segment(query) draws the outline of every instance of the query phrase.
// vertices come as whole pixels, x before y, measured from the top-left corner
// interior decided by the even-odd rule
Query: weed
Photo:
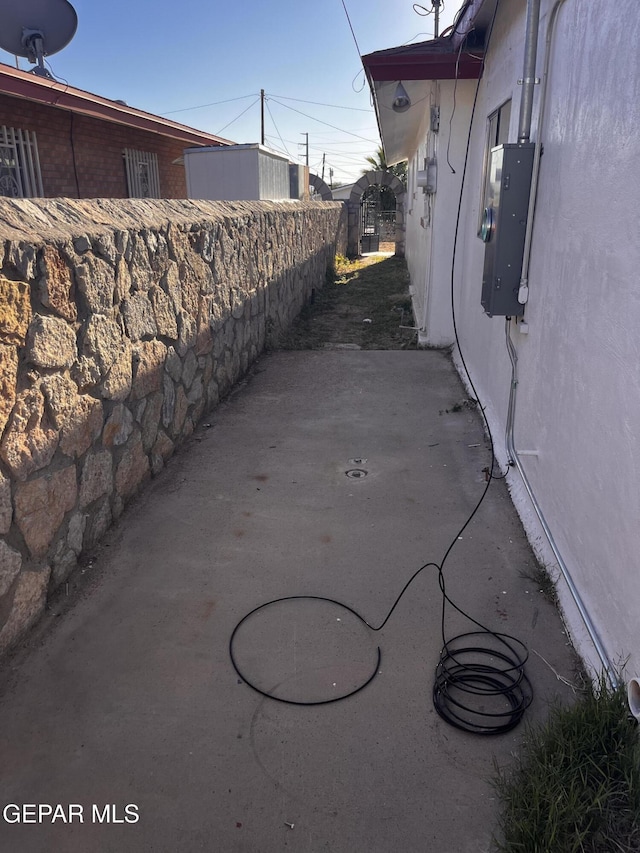
[[[542,593],[545,599],[554,605],[558,605],[558,599],[556,583],[552,575],[545,567],[538,563],[536,563],[534,568],[530,571],[520,571],[520,577],[530,580],[535,584],[540,593]]]
[[[477,400],[471,398],[467,398],[453,404],[450,409],[439,410],[440,415],[460,412],[464,410],[473,410],[478,406]]]
[[[552,706],[547,722],[527,728],[522,746],[511,770],[496,769],[494,783],[503,805],[500,823],[501,839],[493,839],[499,853],[628,853],[640,851],[640,743],[637,726],[629,715],[624,687],[613,689],[603,680],[594,687],[588,681],[582,694],[571,707]]]

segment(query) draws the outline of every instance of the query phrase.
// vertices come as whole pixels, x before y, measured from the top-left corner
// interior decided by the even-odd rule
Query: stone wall
[[[259,202],[14,200],[0,199],[1,268],[0,273],[0,651],[6,649],[42,612],[47,596],[68,577],[81,553],[95,545],[147,479],[159,473],[177,446],[190,436],[202,415],[216,405],[270,341],[292,322],[315,288],[321,287],[336,251],[344,253],[346,231],[342,203]]]

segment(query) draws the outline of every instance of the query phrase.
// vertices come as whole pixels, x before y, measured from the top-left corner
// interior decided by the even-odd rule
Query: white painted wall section
[[[614,665],[628,658],[628,675],[640,673],[640,635],[637,610],[640,603],[640,307],[639,173],[640,151],[640,67],[629,59],[640,38],[640,21],[635,0],[598,4],[566,0],[559,12],[552,55],[529,283],[528,334],[513,333],[520,361],[515,433],[517,448],[537,451],[537,456],[522,456],[526,471],[560,551]],[[506,460],[504,437],[510,381],[504,317],[486,318],[480,304],[484,247],[476,236],[487,116],[509,97],[513,98],[509,141],[516,142],[525,27],[525,0],[500,5],[477,101],[461,215],[456,259],[455,296],[461,347],[492,426],[501,463]],[[448,177],[442,149],[453,99],[452,84],[441,84],[441,132],[439,140],[439,185],[433,213],[433,257],[413,244],[421,235],[413,223],[407,229],[407,249],[414,286],[424,279],[422,298],[427,344],[447,343],[452,337],[447,309],[452,235],[458,198],[454,176]],[[539,555],[552,564],[552,556],[515,471],[509,475],[513,498]],[[600,667],[565,588],[559,587],[570,630],[589,665]],[[450,158],[457,172],[469,122],[465,128],[455,125]],[[538,65],[540,71],[552,0],[543,0]],[[470,82],[464,96],[458,83],[458,118],[468,114],[475,84]],[[539,90],[534,101],[532,141],[538,137]]]

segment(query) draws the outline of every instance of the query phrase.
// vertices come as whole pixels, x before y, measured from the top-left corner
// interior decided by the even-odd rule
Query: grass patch
[[[640,743],[638,727],[629,714],[624,686],[614,690],[602,683],[595,689],[589,684],[572,707],[553,706],[547,722],[527,729],[523,745],[511,770],[496,769],[495,786],[502,802],[500,826],[501,837],[495,840],[495,849],[501,853],[631,853],[640,851]]]
[[[413,326],[408,272],[404,259],[380,256],[371,256],[351,261],[338,254],[332,269],[328,273],[324,288],[316,292],[314,302],[306,306],[290,329],[279,338],[278,348],[292,350],[315,349],[336,344],[352,344],[364,349],[397,349],[416,348],[416,332],[400,326]]]

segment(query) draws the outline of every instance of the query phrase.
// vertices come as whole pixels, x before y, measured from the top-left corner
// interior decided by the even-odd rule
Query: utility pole
[[[309,166],[309,132],[301,134],[305,136],[305,144],[306,148],[305,161],[307,166]]]
[[[432,0],[434,11],[434,37],[438,39],[439,33],[439,24],[440,12],[441,0]]]
[[[333,178],[334,172],[333,168],[330,167],[329,172],[329,176],[330,180],[329,184],[330,188],[333,188]]]
[[[323,153],[322,164],[322,172],[321,177],[322,181],[324,181],[325,171],[325,161],[326,155],[327,154]]]
[[[264,145],[265,143],[265,128],[264,113],[265,97],[265,93],[264,89],[260,89],[261,109],[261,144]]]

